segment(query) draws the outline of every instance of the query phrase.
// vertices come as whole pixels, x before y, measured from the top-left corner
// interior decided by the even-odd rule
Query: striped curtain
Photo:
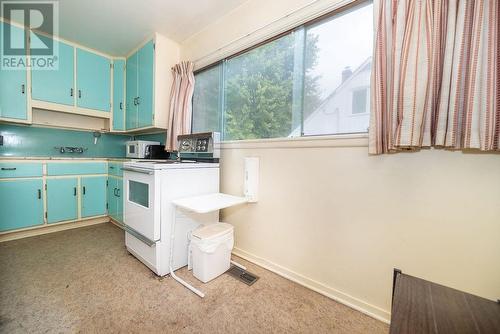
[[[498,0],[375,0],[375,35],[374,60],[372,70],[372,91],[369,150],[370,154],[380,154],[404,150],[415,150],[430,146],[454,149],[477,149],[483,151],[499,151],[500,118],[500,5]]]
[[[194,89],[195,80],[193,72],[194,64],[188,60],[175,65],[172,69],[173,81],[170,96],[170,105],[168,126],[167,135],[167,141],[166,150],[171,152],[177,150],[177,136],[183,134],[189,134],[191,131],[192,107],[192,100]]]

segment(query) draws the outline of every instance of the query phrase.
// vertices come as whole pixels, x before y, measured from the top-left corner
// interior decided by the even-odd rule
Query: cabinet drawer
[[[122,167],[123,167],[123,163],[119,162],[109,162],[108,165],[108,173],[109,175],[118,176],[123,176],[123,172]]]
[[[64,175],[75,175],[98,174],[107,174],[107,163],[103,162],[81,162],[77,163],[47,163],[47,175],[51,176]]]
[[[42,164],[38,163],[0,163],[0,178],[9,178],[32,177],[41,177],[43,174]]]

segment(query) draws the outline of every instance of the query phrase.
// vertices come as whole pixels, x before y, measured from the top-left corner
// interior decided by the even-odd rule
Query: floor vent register
[[[236,266],[233,266],[226,272],[230,275],[234,277],[244,283],[250,286],[256,282],[259,278],[259,277]]]

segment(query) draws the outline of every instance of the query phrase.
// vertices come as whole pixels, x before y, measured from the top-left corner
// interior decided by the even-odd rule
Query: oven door
[[[145,242],[151,244],[160,240],[160,208],[159,204],[160,196],[159,177],[158,173],[152,170],[123,166],[124,194],[124,221],[125,227],[129,229],[129,233],[135,236]]]

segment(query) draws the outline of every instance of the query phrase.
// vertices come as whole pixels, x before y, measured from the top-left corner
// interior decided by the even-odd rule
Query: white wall
[[[495,300],[500,297],[500,155],[453,152],[436,150],[380,156],[368,156],[367,138],[333,139],[325,137],[282,141],[261,141],[223,144],[221,172],[222,191],[233,194],[242,194],[244,156],[256,156],[261,158],[259,202],[225,211],[222,217],[235,226],[236,240],[235,252],[303,284],[381,319],[389,319],[392,271],[395,266],[408,273]],[[182,58],[195,60],[216,50],[221,46],[307,3],[303,0],[251,0],[184,43],[181,50]],[[262,30],[256,34],[200,61],[199,66],[267,35],[273,30],[280,31],[293,20],[299,21],[334,4],[334,0],[317,2],[314,6]]]
[[[271,1],[265,0],[249,0],[198,33],[181,43],[181,57],[185,60],[195,61],[196,68],[203,67],[243,49],[275,35],[280,32],[285,31],[322,14],[326,13],[343,4],[350,2],[350,0],[275,0]]]

